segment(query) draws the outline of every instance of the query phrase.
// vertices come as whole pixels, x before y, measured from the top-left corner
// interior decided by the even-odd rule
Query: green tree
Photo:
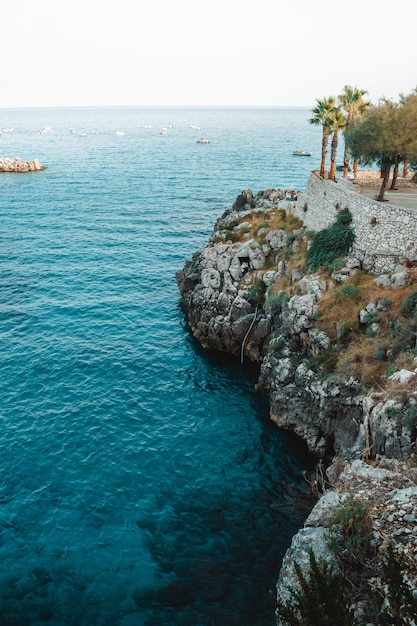
[[[321,100],[316,98],[316,105],[314,109],[312,109],[313,117],[308,121],[312,124],[318,126],[322,126],[322,147],[320,171],[320,176],[324,177],[327,152],[330,133],[329,125],[332,111],[336,106],[336,98],[332,96],[327,98],[325,97]]]
[[[348,131],[350,126],[355,120],[360,119],[371,104],[369,101],[365,101],[362,97],[368,93],[368,91],[345,85],[341,94],[338,96],[339,102],[346,114],[346,123],[345,130]],[[343,165],[343,177],[347,178],[348,174],[350,155],[349,145],[345,142]],[[354,172],[357,168],[357,162],[354,166]]]
[[[412,94],[399,103],[386,99],[381,100],[377,106],[371,106],[362,119],[354,123],[345,135],[345,139],[349,146],[353,156],[366,165],[378,164],[383,175],[378,200],[383,201],[392,166],[402,161],[417,162],[417,94]]]

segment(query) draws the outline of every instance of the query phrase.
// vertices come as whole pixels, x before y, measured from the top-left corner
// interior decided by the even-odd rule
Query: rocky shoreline
[[[408,583],[417,594],[417,519],[414,515],[417,505],[417,472],[414,455],[416,437],[417,365],[411,358],[401,367],[393,364],[384,386],[367,382],[361,370],[342,377],[331,359],[335,354],[341,363],[347,331],[347,320],[338,319],[334,337],[324,330],[320,320],[322,302],[336,294],[354,293],[354,282],[361,271],[361,259],[347,253],[328,273],[306,269],[304,250],[309,247],[313,235],[296,215],[297,195],[292,190],[271,190],[259,192],[255,198],[249,189],[239,195],[232,207],[218,219],[208,245],[194,254],[177,275],[182,304],[192,332],[204,347],[224,351],[259,364],[260,372],[257,389],[269,398],[271,419],[281,427],[291,430],[304,439],[324,469],[317,490],[319,498],[305,525],[294,538],[283,562],[277,587],[277,601],[288,598],[288,585],[294,582],[294,559],[308,571],[308,548],[313,545],[319,555],[337,564],[326,542],[326,521],[348,494],[363,495],[370,505],[368,515],[372,524],[375,570],[378,574],[378,554],[382,557],[389,543],[406,558]],[[369,298],[362,303],[356,324],[363,344],[371,342],[375,355],[384,336],[381,329],[385,326],[395,333],[401,325],[391,317],[393,293],[410,288],[414,280],[412,264],[398,262],[391,272],[367,276]],[[379,575],[370,575],[363,588],[384,595],[384,586]],[[359,595],[353,602],[355,614],[361,616],[366,598]],[[389,347],[380,359],[389,359]]]
[[[46,168],[36,159],[29,161],[25,161],[19,158],[13,158],[0,158],[0,172],[17,173],[24,173],[42,170]]]

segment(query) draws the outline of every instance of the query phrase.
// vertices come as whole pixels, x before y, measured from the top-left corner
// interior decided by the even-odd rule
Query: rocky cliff
[[[208,245],[194,254],[177,275],[177,282],[192,333],[206,347],[224,351],[259,363],[260,371],[257,389],[269,397],[271,419],[281,427],[290,429],[306,440],[310,449],[330,467],[325,478],[326,503],[321,505],[327,512],[340,501],[339,491],[346,493],[346,479],[341,490],[333,469],[342,459],[343,464],[366,461],[367,467],[379,465],[384,458],[410,459],[414,451],[417,426],[417,365],[414,361],[417,324],[417,274],[409,262],[400,263],[379,277],[361,270],[361,261],[351,251],[313,272],[309,271],[306,254],[315,236],[296,215],[297,193],[285,190],[260,191],[255,197],[249,189],[239,195],[232,207],[217,221]],[[312,541],[317,542],[317,532],[306,531]],[[278,592],[280,598],[284,580],[281,574]],[[332,496],[326,491],[330,485]]]

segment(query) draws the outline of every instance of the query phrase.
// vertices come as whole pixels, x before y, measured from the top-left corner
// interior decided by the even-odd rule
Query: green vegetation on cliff
[[[311,271],[315,271],[322,267],[329,267],[334,260],[348,253],[354,241],[354,232],[350,225],[352,218],[348,209],[344,209],[338,213],[335,223],[319,232],[315,235],[311,245],[308,249],[306,257],[307,266]]]
[[[302,221],[279,208],[263,212],[259,211],[242,217],[243,228],[239,228],[239,219],[229,224],[227,232],[233,233],[225,241],[232,239],[237,243],[254,238],[261,246],[270,231],[282,230],[285,234],[285,245],[267,257],[264,269],[253,274],[252,287],[248,289],[248,300],[254,304],[278,310],[293,296],[301,294],[299,279],[314,271],[318,279],[326,283],[326,289],[317,303],[315,326],[329,337],[331,348],[322,349],[315,347],[314,353],[305,352],[309,366],[326,376],[332,375],[344,380],[353,377],[365,385],[382,385],[392,372],[402,368],[414,368],[413,363],[417,353],[417,267],[403,267],[406,277],[403,285],[394,287],[389,281],[378,281],[375,276],[357,267],[352,270],[345,270],[349,249],[354,239],[354,233],[350,226],[350,214],[347,209],[341,210],[334,224],[316,233],[304,229]],[[262,282],[262,276],[267,270],[275,269],[282,260],[285,269],[267,289]]]

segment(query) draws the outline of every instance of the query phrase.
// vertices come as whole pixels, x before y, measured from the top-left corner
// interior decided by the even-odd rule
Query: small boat
[[[311,152],[302,150],[294,150],[293,153],[294,156],[311,156]]]
[[[166,135],[167,133],[167,128],[165,127],[161,129],[160,134],[162,135]]]
[[[209,142],[209,140],[203,137],[202,137],[196,141],[198,142],[196,143],[204,144],[208,144]]]
[[[190,128],[195,130],[200,131],[202,130],[200,126],[195,125],[191,125]]]
[[[125,136],[125,132],[121,130],[118,130],[114,133],[118,136]]]

